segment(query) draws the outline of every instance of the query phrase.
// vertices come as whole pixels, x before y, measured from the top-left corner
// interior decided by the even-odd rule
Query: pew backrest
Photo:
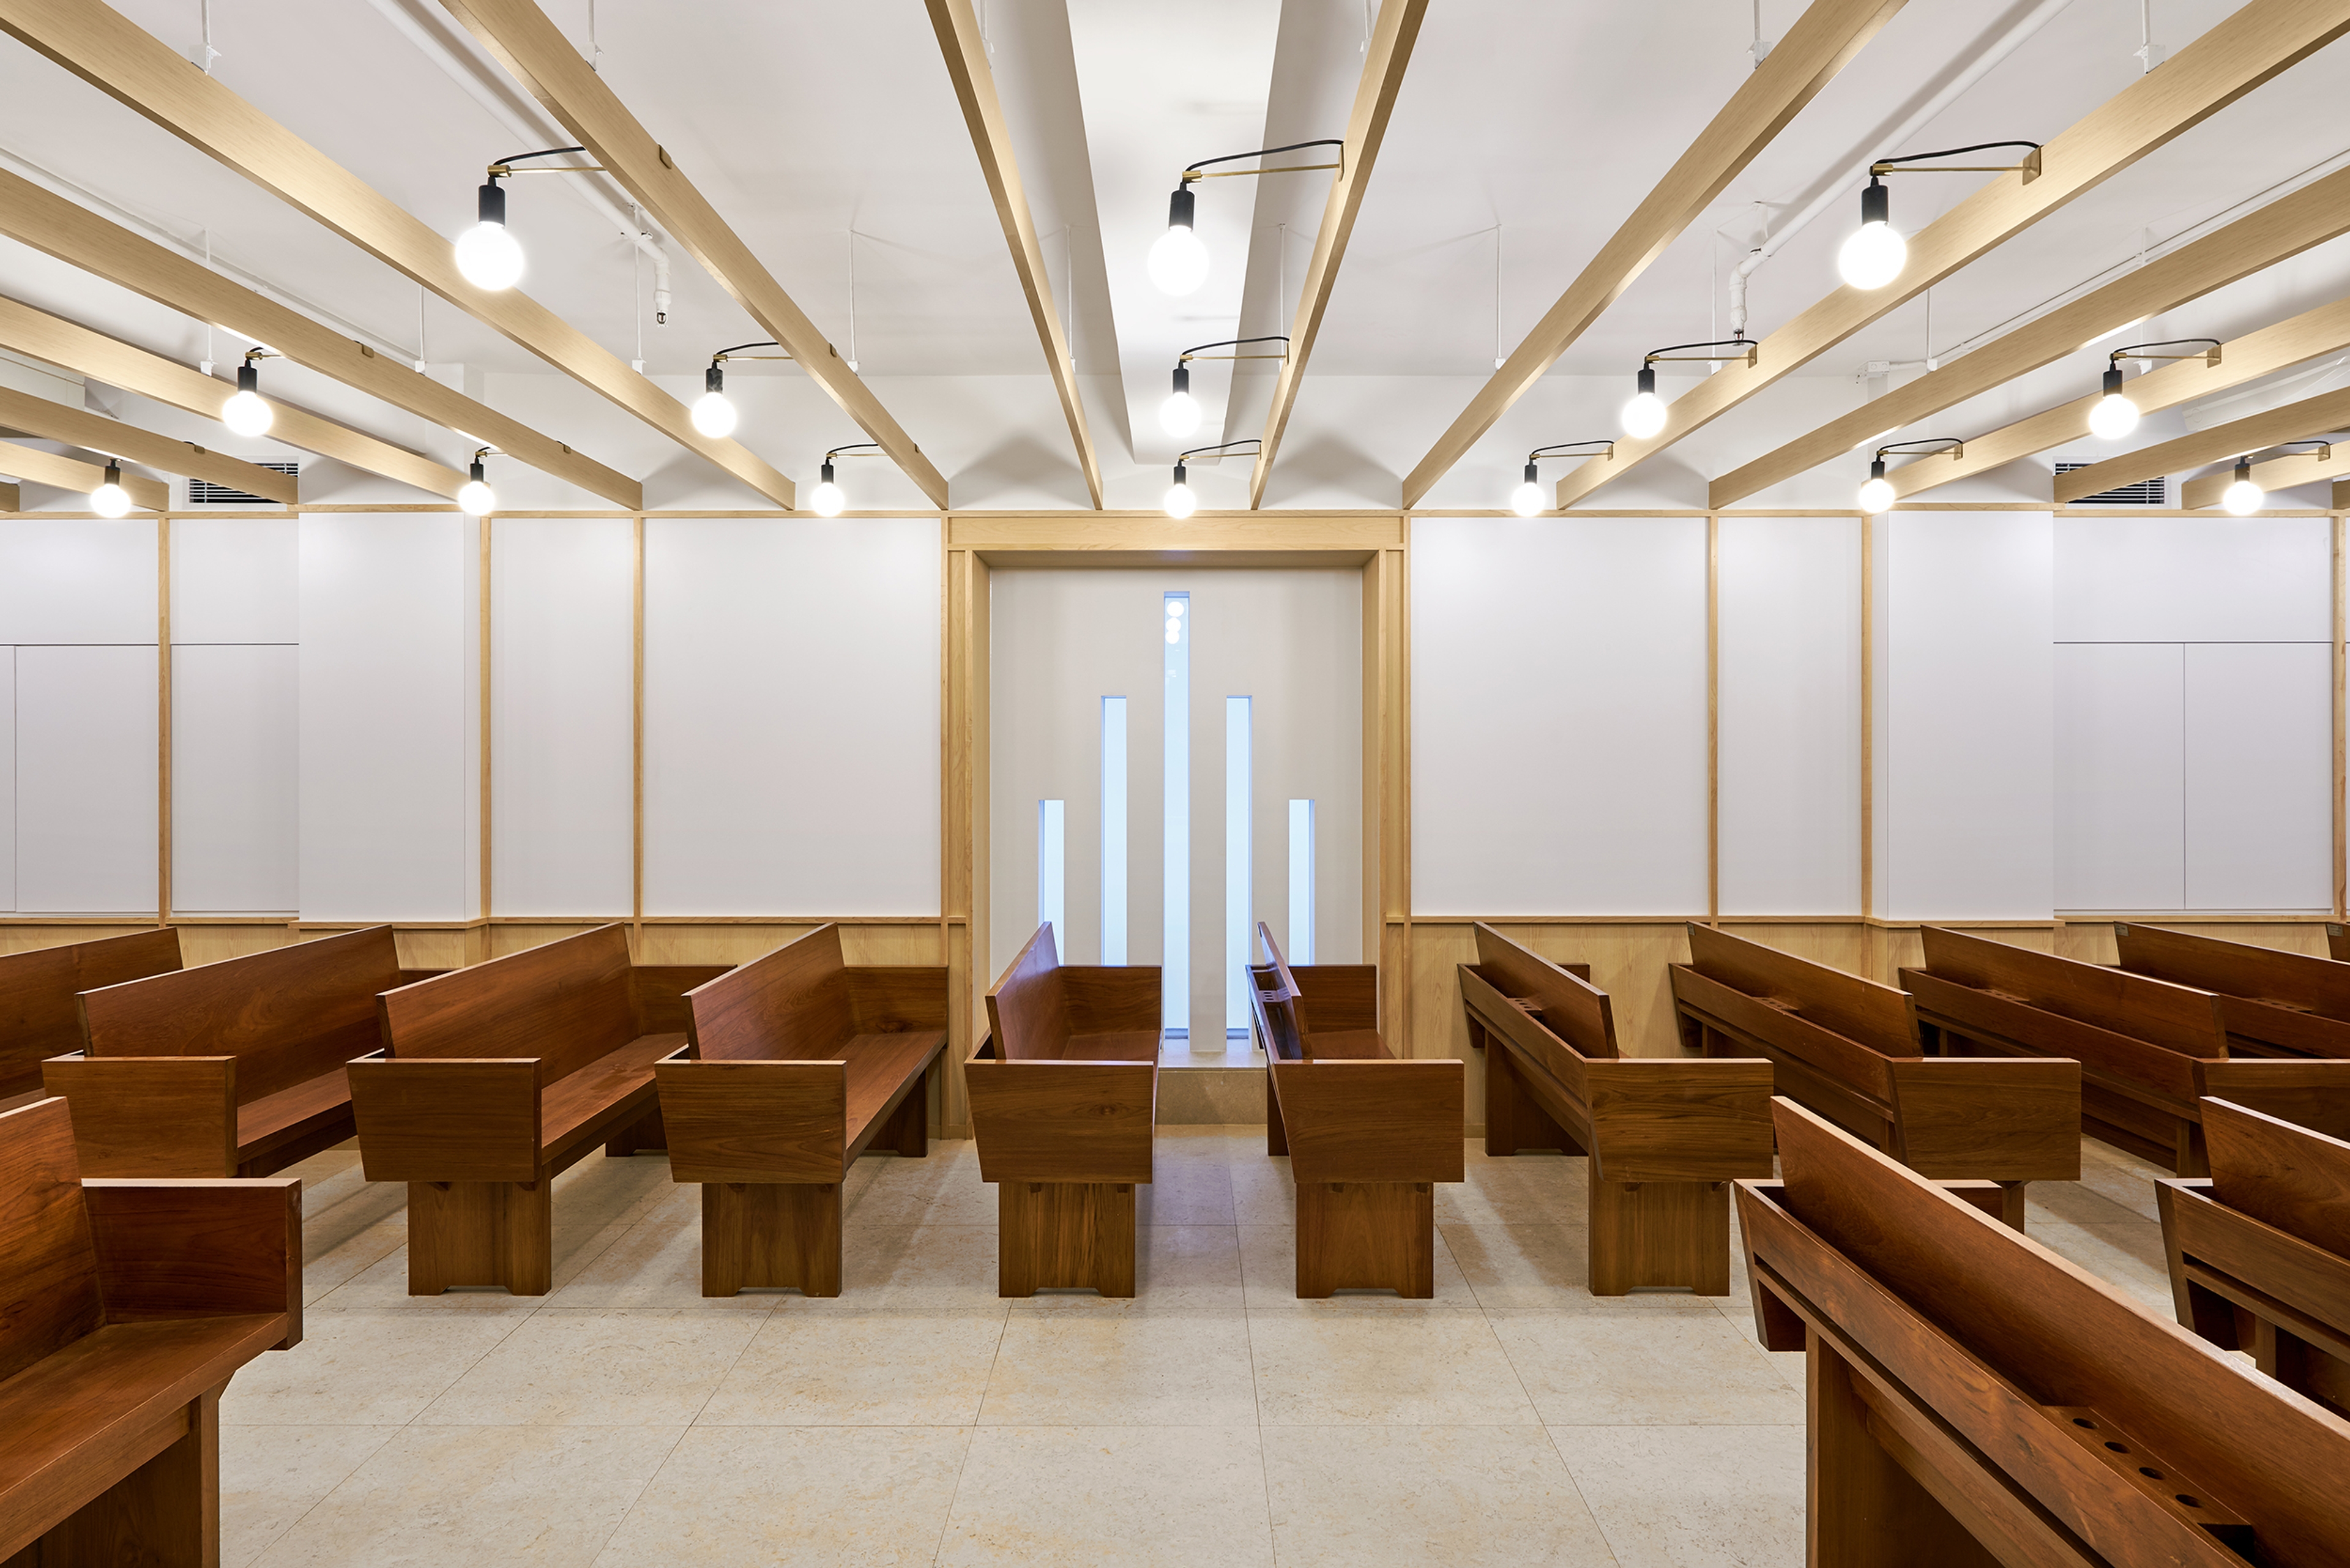
[[[1509,999],[1528,1003],[1535,1019],[1577,1054],[1587,1058],[1613,1058],[1619,1055],[1609,995],[1530,950],[1484,923],[1474,926],[1479,968],[1484,979]]]
[[[80,992],[182,969],[182,961],[178,929],[168,927],[92,941],[67,944],[0,957],[0,1097],[40,1086],[42,1060],[79,1049],[84,1041],[77,998]]]
[[[700,1060],[824,1060],[857,1033],[837,927],[829,923],[797,940],[734,969],[688,993],[691,1010],[688,1033]]]
[[[2219,1098],[2203,1101],[2203,1124],[2211,1170],[2211,1191],[2219,1202],[2340,1257],[2350,1260],[2350,1142]]]
[[[1056,972],[1059,968],[1053,928],[1048,922],[1039,928],[986,996],[991,1033],[1003,1061],[1057,1059],[1073,1029],[1068,998]]]
[[[88,1054],[92,1057],[234,1056],[236,1101],[244,1105],[331,1073],[381,1044],[376,997],[401,985],[392,927],[380,925],[90,991],[80,998]]]
[[[93,1231],[83,1190],[67,1102],[53,1098],[25,1107],[6,1119],[7,1137],[0,1138],[0,1297],[8,1306],[0,1315],[0,1383],[97,1330],[104,1322]]]
[[[1701,975],[1755,998],[1772,1001],[1796,1016],[1887,1056],[1918,1056],[1922,1051],[1913,1000],[1907,992],[1804,960],[1725,931],[1692,921],[1687,926],[1693,967]]]
[[[2324,1019],[2350,1023],[2350,963],[2137,924],[2116,923],[2116,931],[2120,969],[2230,997],[2276,1003]]]
[[[614,924],[391,991],[379,999],[385,1042],[394,1058],[540,1059],[539,1083],[550,1085],[638,1038],[626,928]]]
[[[2039,1009],[2189,1055],[2210,1059],[2226,1058],[2226,1026],[2219,998],[2211,992],[2122,971],[2033,951],[1970,934],[1930,926],[1921,929],[1926,972],[1935,978],[2007,996]]]
[[[1257,923],[1258,937],[1273,970],[1290,998],[1298,1028],[1305,1033],[1373,1031],[1379,1029],[1378,972],[1376,965],[1307,965],[1303,970],[1292,969],[1265,922]]]

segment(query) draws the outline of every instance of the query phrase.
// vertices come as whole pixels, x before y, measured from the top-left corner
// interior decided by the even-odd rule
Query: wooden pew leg
[[[1908,1473],[1870,1430],[1870,1417],[1849,1363],[1814,1334],[1808,1345],[1807,1568],[1879,1568],[1897,1563],[1908,1568],[1990,1568],[2001,1562]]]
[[[657,1106],[638,1121],[616,1131],[604,1146],[607,1158],[627,1158],[641,1153],[665,1153],[668,1146],[660,1109]]]
[[[1298,1299],[1325,1299],[1339,1289],[1392,1288],[1408,1300],[1433,1298],[1433,1183],[1387,1182],[1299,1183],[1296,1189],[1295,1289]]]
[[[1688,1287],[1703,1295],[1727,1295],[1730,1291],[1729,1186],[1723,1182],[1606,1182],[1594,1176],[1588,1182],[1587,1260],[1593,1295],[1621,1295],[1638,1287]]]
[[[1999,1184],[2003,1191],[2000,1215],[2002,1221],[2020,1234],[2026,1231],[2026,1193],[2028,1183],[2022,1181],[2003,1181]]]
[[[837,1297],[842,1292],[842,1209],[839,1185],[804,1183],[702,1183],[702,1294],[706,1297],[731,1297],[745,1288],[796,1288],[808,1297]]]
[[[219,1479],[218,1399],[225,1384],[199,1397],[175,1417],[184,1420],[184,1432],[148,1460],[41,1537],[36,1546],[8,1561],[46,1568],[79,1568],[85,1564],[137,1564],[157,1568],[219,1568]]]
[[[1519,1074],[1510,1050],[1497,1042],[1486,1053],[1484,1110],[1486,1125],[1485,1151],[1489,1158],[1514,1156],[1521,1148],[1561,1149],[1575,1155],[1584,1152],[1575,1139],[1531,1097]]]
[[[931,1074],[926,1073],[920,1084],[910,1091],[868,1147],[887,1148],[905,1158],[926,1158],[928,1147],[929,1085]]]
[[[1285,1157],[1290,1153],[1285,1128],[1272,1073],[1268,1070],[1265,1075],[1265,1094],[1267,1129],[1267,1157]]]
[[[1136,1197],[1133,1184],[1026,1182],[1014,1180],[999,1182],[999,1297],[1026,1297],[1040,1289],[1093,1287],[1104,1297],[1133,1297],[1136,1284]]]
[[[409,1182],[409,1295],[436,1295],[453,1286],[504,1286],[515,1295],[544,1295],[551,1287],[551,1182]]]

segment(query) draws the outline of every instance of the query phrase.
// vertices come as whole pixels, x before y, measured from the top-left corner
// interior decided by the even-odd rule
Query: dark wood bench
[[[150,1564],[191,1568],[219,1563],[219,1398],[233,1375],[265,1351],[298,1345],[302,1331],[300,1184],[296,1179],[116,1180],[80,1178],[68,1103],[52,1097],[0,1116],[0,1561],[12,1568]]]
[[[83,992],[181,969],[182,961],[178,929],[168,927],[87,942],[72,943],[0,957],[0,1104],[43,1090],[43,1061],[80,1047],[84,1037],[76,997]]]
[[[1485,1053],[1486,1153],[1500,1158],[1528,1148],[1552,1148],[1588,1157],[1586,1243],[1590,1288],[1595,1295],[1620,1295],[1648,1286],[1687,1287],[1701,1294],[1726,1295],[1730,1292],[1729,1180],[1771,1174],[1772,1064],[1768,1060],[1636,1058],[1619,1054],[1608,995],[1486,926],[1474,927],[1480,962],[1458,969],[1471,1044]]]
[[[659,1096],[674,1181],[702,1183],[702,1294],[727,1297],[749,1287],[795,1287],[809,1296],[837,1296],[842,1289],[841,1183],[858,1157],[874,1147],[917,1158],[927,1155],[931,1092],[946,1043],[949,974],[945,968],[845,966],[837,926],[828,925],[687,993],[689,1049],[656,1065]]]
[[[2040,1057],[1926,1057],[1910,995],[1692,921],[1688,929],[1692,962],[1669,966],[1683,1043],[1706,1056],[1760,1055],[1771,1060],[1777,1094],[1787,1096],[1929,1179],[1993,1180],[2003,1188],[2002,1219],[2022,1230],[2028,1181],[2080,1179],[2081,1074],[2077,1062]]]
[[[1161,1006],[1159,968],[1061,966],[1049,924],[1040,927],[986,995],[990,1032],[966,1064],[965,1078],[983,1179],[999,1188],[999,1295],[1018,1298],[1045,1288],[1091,1287],[1106,1297],[1135,1294],[1136,1185],[1149,1184]]]
[[[2116,923],[2120,969],[2218,993],[2231,1054],[2329,1058],[2350,1057],[2350,964],[2143,925]]]
[[[2223,1349],[2250,1351],[2262,1373],[2350,1418],[2350,1143],[2220,1100],[2210,1100],[2203,1107],[2210,1177],[2158,1181],[2157,1193],[2178,1322]]]
[[[392,928],[380,925],[88,992],[81,996],[85,1048],[45,1063],[47,1091],[71,1101],[81,1168],[99,1176],[262,1176],[282,1169],[354,1136],[346,1063],[380,1044],[376,997],[416,977],[399,969]]]
[[[686,1043],[678,1000],[680,981],[714,979],[724,968],[633,970],[625,927],[615,924],[389,992],[379,999],[383,1049],[352,1061],[347,1069],[366,1178],[409,1184],[409,1293],[432,1296],[452,1286],[504,1286],[517,1295],[543,1295],[552,1285],[551,1182],[556,1176],[601,1146],[619,1154],[663,1147],[653,1068]]]
[[[1822,1568],[1907,1564],[2109,1568],[2128,1564],[2339,1568],[2350,1538],[2350,1425],[2205,1345],[2187,1331],[1788,1100],[1774,1102],[1783,1180],[1738,1183],[1740,1215],[1762,1344],[1807,1355],[1809,1563]]]
[[[1295,1294],[1301,1299],[1326,1298],[1338,1290],[1391,1288],[1407,1299],[1434,1296],[1434,1184],[1464,1179],[1464,1064],[1457,1060],[1399,1061],[1388,1051],[1378,1031],[1378,973],[1374,965],[1289,967],[1266,925],[1257,932],[1267,962],[1251,966],[1253,1009],[1267,1058],[1268,1154],[1289,1156],[1295,1189]]]
[[[2199,1106],[2206,1096],[2220,1096],[2328,1131],[2350,1120],[2350,1061],[2230,1059],[2220,999],[2212,993],[2117,969],[2040,953],[1964,933],[1928,926],[1921,931],[1926,966],[1899,970],[1901,983],[1915,996],[1928,1044],[1943,1054],[2039,1055],[2074,1059],[2082,1068],[2083,1133],[2189,1176],[2207,1174]]]

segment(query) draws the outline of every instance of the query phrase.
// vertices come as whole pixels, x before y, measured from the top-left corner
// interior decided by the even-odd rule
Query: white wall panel
[[[172,908],[185,913],[296,912],[298,909],[298,651],[291,645],[174,644],[172,708]]]
[[[2185,649],[2187,906],[2198,909],[2317,909],[2330,906],[2332,748],[2330,644],[2190,645]]]
[[[2054,524],[2048,513],[1897,514],[1880,521],[1879,668],[1877,913],[1893,919],[2046,919],[2054,909],[2054,799],[2053,627]]]
[[[2064,642],[2156,642],[2331,640],[2330,523],[2324,517],[2251,518],[2064,517],[2055,524],[2056,639]]]
[[[1706,545],[1702,518],[1414,519],[1412,522],[1412,904],[1422,914],[1702,913],[1706,901]]]
[[[16,651],[16,907],[28,913],[153,913],[158,895],[157,654],[152,645],[20,647]]]
[[[629,519],[498,519],[492,530],[493,891],[494,912],[503,915],[626,915],[633,907],[633,526]]]
[[[2056,907],[2074,911],[2178,910],[2187,908],[2186,867],[2184,664],[2182,645],[2172,643],[2060,644],[2055,650],[2056,794]]]
[[[476,853],[469,825],[479,796],[470,762],[478,718],[471,646],[478,638],[474,563],[479,524],[448,514],[353,514],[308,515],[300,519],[300,913],[315,920],[430,920],[470,918]]]
[[[646,898],[648,913],[934,915],[940,909],[941,554],[937,519],[649,519],[646,578]]]
[[[248,518],[179,517],[172,522],[172,639],[174,644],[294,644],[299,637],[297,519],[289,516]]]
[[[110,521],[17,518],[0,530],[0,644],[155,644],[158,634],[156,522],[150,516]]]
[[[1721,908],[1725,914],[1858,914],[1862,908],[1860,836],[1861,756],[1861,522],[1852,518],[1730,518],[1719,523]]]
[[[15,697],[16,649],[0,645],[0,692],[6,700],[0,701],[0,912],[16,910],[16,709]]]

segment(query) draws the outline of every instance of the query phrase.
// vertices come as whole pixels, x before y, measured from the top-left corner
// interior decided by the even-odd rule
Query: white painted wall
[[[299,913],[299,651],[291,645],[192,644],[172,649],[172,908],[182,913]]]
[[[2315,910],[2330,907],[2332,758],[2330,643],[2193,644],[2185,648],[2187,893],[2190,909]]]
[[[2056,796],[2056,908],[2068,911],[2174,911],[2187,907],[2185,786],[2185,647],[2177,643],[2061,643],[2055,650]]]
[[[16,650],[16,890],[19,912],[58,914],[154,913],[158,884],[158,659],[152,645],[24,646]]]

